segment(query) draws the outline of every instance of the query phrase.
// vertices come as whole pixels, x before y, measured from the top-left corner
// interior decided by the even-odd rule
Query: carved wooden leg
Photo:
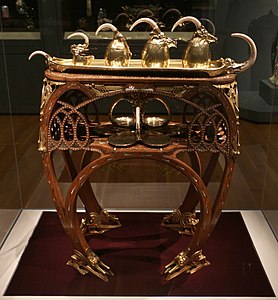
[[[64,202],[55,172],[52,157],[52,153],[45,153],[43,156],[43,161],[45,172],[51,192],[54,203],[62,225],[64,228],[71,242],[74,249],[74,253],[71,257],[67,264],[73,267],[82,274],[92,273],[106,282],[108,280],[108,276],[113,274],[109,267],[102,262],[99,258],[90,248],[85,238],[84,233],[80,228],[80,224],[76,210],[76,206],[77,196],[82,188],[83,184],[87,181],[88,177],[85,178],[85,174],[89,174],[88,169],[86,173],[81,175],[77,174],[71,185],[68,193]],[[85,180],[82,183],[80,179],[83,176]]]
[[[211,200],[206,187],[201,177],[193,169],[183,162],[178,160],[175,158],[170,157],[166,159],[161,159],[162,162],[165,162],[180,171],[189,179],[191,184],[196,191],[200,205],[199,221],[196,225],[196,230],[189,244],[184,251],[180,252],[170,263],[165,266],[165,270],[166,280],[170,280],[174,278],[180,274],[185,272],[189,273],[193,273],[203,267],[204,267],[210,264],[202,253],[202,248],[208,236],[210,221],[211,223]]]
[[[101,206],[98,203],[95,196],[92,188],[89,181],[87,180],[80,189],[79,191],[79,195],[81,200],[85,207],[88,213],[93,212],[100,213],[102,210]],[[62,151],[62,152],[65,163],[66,168],[71,179],[72,180],[77,176],[77,172],[75,167],[73,161],[71,154],[69,150]]]
[[[121,226],[120,222],[116,216],[110,214],[99,205],[89,181],[90,180],[86,180],[80,188],[78,194],[81,200],[85,207],[86,211],[86,217],[82,219],[80,225],[81,229],[86,236],[89,236],[95,234],[101,234],[111,229],[117,228]],[[77,172],[73,162],[72,157],[69,151],[62,151],[67,170],[72,180],[77,177]],[[91,152],[86,152],[82,159],[81,168],[84,168],[88,163],[90,158],[92,154]]]
[[[195,209],[199,201],[199,195],[193,185],[191,184],[183,202],[179,208],[180,212],[194,212]],[[206,168],[202,177],[202,181],[203,181],[206,187],[207,187],[210,181],[217,164],[219,156],[219,153],[211,153],[211,156],[208,163]],[[192,166],[195,171],[196,169],[200,172],[196,172],[199,174],[201,173],[201,166],[197,168],[195,167],[196,163]],[[193,161],[192,157],[190,161]]]
[[[188,190],[186,195],[180,207],[172,213],[164,217],[162,224],[162,226],[170,228],[176,230],[181,234],[185,234],[192,235],[195,233],[197,225],[199,220],[196,216],[195,209],[198,204],[200,200],[200,196],[194,185],[191,183]],[[219,155],[218,153],[212,153],[209,161],[205,171],[202,177],[202,181],[204,182],[205,186],[207,186],[209,182],[217,164]],[[194,152],[190,152],[189,155],[192,169],[198,174],[201,174],[201,166],[198,154]]]
[[[212,232],[221,214],[223,206],[227,197],[228,192],[230,187],[233,173],[235,165],[235,158],[231,156],[225,156],[225,164],[219,189],[215,200],[212,209],[212,217],[210,225],[209,234],[209,236]]]
[[[71,257],[67,264],[77,270],[80,274],[85,275],[90,273],[96,276],[105,281],[108,281],[108,276],[113,274],[109,266],[103,263],[97,255],[93,251],[89,246],[87,241],[81,229],[79,224],[79,220],[77,216],[76,207],[76,193],[74,198],[69,196],[72,192],[74,188],[78,188],[74,185],[71,185],[66,201],[66,208],[65,213],[66,221],[65,228],[66,226],[66,231],[71,240],[72,244],[74,248],[74,253]]]
[[[77,195],[79,195],[84,183],[88,181],[89,176],[95,171],[116,158],[109,155],[103,155],[93,161],[88,162],[88,164],[77,173],[69,188],[66,199],[65,208],[66,230],[72,241],[74,252],[68,264],[73,267],[81,273],[85,274],[89,272],[94,274],[107,282],[108,276],[113,274],[109,267],[100,260],[94,252],[90,249],[82,231],[79,225],[79,221],[77,216],[76,209]],[[103,224],[103,220],[110,222],[112,221],[117,222],[119,221],[115,216],[111,215],[104,211],[99,214],[93,213],[91,215],[93,222],[92,226],[98,230],[104,231],[118,226],[114,224]]]
[[[223,174],[218,193],[214,202],[212,209],[211,221],[210,221],[206,231],[203,235],[200,232],[200,227],[203,226],[198,223],[196,231],[187,249],[187,250],[180,252],[165,268],[165,272],[167,275],[166,279],[169,280],[175,277],[184,272],[192,274],[201,268],[205,266],[209,265],[209,263],[206,259],[201,250],[194,250],[203,247],[198,243],[204,244],[212,232],[220,216],[230,185],[235,162],[233,157],[225,157],[225,165]],[[202,201],[201,202],[200,223],[202,219]],[[202,200],[202,192],[199,195],[199,199]],[[199,191],[199,188],[195,190]],[[198,238],[195,238],[197,234]]]

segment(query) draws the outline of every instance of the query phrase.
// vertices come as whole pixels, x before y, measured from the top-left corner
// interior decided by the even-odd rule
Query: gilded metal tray
[[[128,67],[115,67],[105,66],[105,62],[104,59],[95,59],[91,65],[75,64],[73,63],[72,59],[64,59],[53,57],[49,62],[49,68],[53,70],[61,72],[74,73],[80,73],[99,74],[97,73],[106,74],[131,75],[134,73],[154,74],[158,75],[160,73],[164,75],[173,76],[179,76],[181,75],[187,77],[209,77],[218,76],[226,73],[229,67],[225,60],[221,58],[218,60],[212,61],[208,69],[184,68],[182,67],[182,63],[180,59],[172,59],[168,68],[155,67],[149,68],[141,66],[141,59],[132,59]]]

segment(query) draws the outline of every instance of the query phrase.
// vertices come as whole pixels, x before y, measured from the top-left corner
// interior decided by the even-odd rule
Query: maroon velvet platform
[[[116,213],[122,224],[121,228],[113,230],[103,235],[96,237],[89,243],[93,250],[101,257],[102,261],[110,266],[115,275],[109,278],[109,282],[104,282],[93,275],[83,276],[65,264],[72,253],[71,246],[56,214],[51,212],[44,212],[25,250],[5,295],[40,296],[201,296],[268,297],[275,296],[257,254],[240,213],[235,212],[223,213],[213,233],[203,250],[211,265],[192,275],[183,274],[167,283],[161,273],[164,267],[179,251],[184,250],[189,237],[180,235],[176,232],[160,226],[163,214],[153,213]]]

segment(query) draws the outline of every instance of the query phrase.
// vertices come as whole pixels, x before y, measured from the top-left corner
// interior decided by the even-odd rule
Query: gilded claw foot
[[[172,214],[168,215],[163,218],[162,226],[176,230],[181,234],[185,234],[192,235],[195,233],[197,225],[199,221],[200,220],[196,218],[196,214],[195,213],[187,212],[181,213],[180,210],[175,210]]]
[[[101,279],[105,281],[109,281],[107,275],[114,275],[109,266],[108,266],[102,262],[96,254],[89,249],[87,249],[86,258],[83,254],[76,250],[74,250],[74,254],[72,255],[70,260],[66,264],[77,270],[80,274],[85,275],[89,273],[91,273],[95,275]]]
[[[210,263],[206,260],[206,256],[202,255],[202,250],[195,252],[190,258],[187,256],[187,252],[185,251],[180,252],[169,264],[165,266],[165,269],[164,274],[166,274],[166,280],[170,280],[174,278],[182,273],[186,272],[187,273],[192,274],[204,267],[210,265]]]
[[[88,217],[82,219],[80,227],[85,236],[87,235],[100,234],[101,234],[109,230],[120,227],[121,225],[118,218],[114,215],[110,214],[105,210],[102,210],[100,214],[93,212],[89,213]]]

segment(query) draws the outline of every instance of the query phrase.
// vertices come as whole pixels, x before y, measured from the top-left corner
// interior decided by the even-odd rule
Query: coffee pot
[[[191,16],[187,16],[178,20],[173,26],[171,31],[174,31],[176,27],[186,22],[191,22],[197,27],[185,50],[182,59],[182,63],[184,68],[188,68],[207,69],[210,67],[211,58],[210,43],[217,42],[217,37],[207,31],[206,29],[197,18]]]
[[[101,30],[108,29],[112,30],[113,34],[114,34],[113,39],[109,44],[106,49],[105,54],[105,63],[107,66],[118,67],[127,67],[129,64],[132,54],[127,43],[125,38],[113,24],[109,23],[105,23],[101,25],[100,25],[96,31],[96,36]]]
[[[144,47],[141,55],[142,61],[142,67],[155,67],[157,68],[162,67],[168,67],[170,62],[169,47],[177,47],[177,43],[173,40],[165,35],[160,29],[154,20],[147,18],[140,18],[131,25],[130,31],[137,25],[144,22],[148,23],[152,27],[152,31],[149,38]]]

